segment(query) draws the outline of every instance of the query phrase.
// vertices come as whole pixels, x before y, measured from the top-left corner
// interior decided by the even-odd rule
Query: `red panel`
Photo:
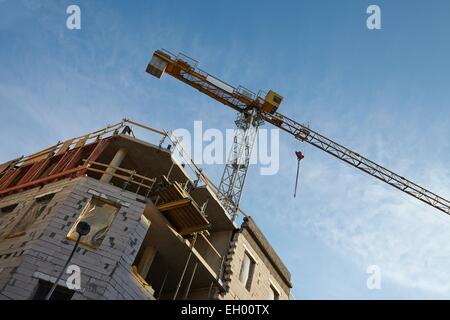
[[[104,139],[106,140],[101,140],[96,146],[87,159],[87,162],[92,161],[96,161],[98,158],[103,152],[109,144],[111,140],[109,139]],[[86,172],[86,169],[84,169],[83,174]]]
[[[89,161],[96,161],[109,144],[111,140],[108,138],[76,149],[70,150],[61,155],[55,156],[49,159],[44,159],[24,167],[21,167],[6,173],[0,179],[0,196],[20,190],[42,184],[49,183],[53,181],[69,177],[83,175],[86,171],[86,165],[77,166],[84,157]],[[40,177],[55,161],[57,162],[53,169],[52,168],[46,177]]]
[[[70,160],[74,152],[75,151],[71,150],[63,154],[63,155],[53,169],[49,172],[48,176],[50,176],[54,174],[60,173],[64,168]]]
[[[18,177],[29,169],[30,169],[30,166],[25,166],[27,167],[21,167],[14,170],[10,176],[6,178],[0,187],[0,189],[8,188],[11,184],[15,183],[14,182]]]
[[[48,159],[45,159],[40,161],[35,162],[25,175],[17,182],[17,186],[18,185],[29,182],[31,180],[40,172],[42,172],[43,167],[45,169],[46,164],[48,163]]]
[[[4,185],[6,187],[9,183],[11,178],[14,179],[14,178],[18,173],[19,169],[15,169],[6,173],[0,180],[0,190],[3,189]]]
[[[56,179],[62,179],[67,177],[81,170],[83,170],[83,167],[73,169],[57,174],[39,179],[20,185],[15,186],[4,190],[0,190],[0,197],[13,192],[38,185],[47,183]]]
[[[109,144],[111,140],[109,139],[104,139],[106,140],[101,140],[91,153],[87,160],[90,161],[96,161],[98,158],[103,152]]]
[[[67,164],[64,166],[63,171],[68,170],[69,170],[75,167],[78,162],[82,159],[82,155],[85,147],[79,147],[71,157]]]

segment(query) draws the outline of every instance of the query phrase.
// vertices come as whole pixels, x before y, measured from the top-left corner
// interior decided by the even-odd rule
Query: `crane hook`
[[[296,196],[298,181],[299,171],[300,161],[305,158],[304,157],[303,153],[300,151],[295,151],[295,154],[297,157],[298,162],[297,167],[296,180],[295,184],[294,199]]]

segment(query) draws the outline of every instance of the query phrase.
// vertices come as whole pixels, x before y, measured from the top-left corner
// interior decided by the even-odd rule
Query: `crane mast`
[[[253,147],[257,135],[258,129],[261,123],[258,119],[259,115],[255,108],[248,112],[239,114],[237,120],[235,121],[236,129],[230,154],[226,163],[218,189],[217,196],[234,222],[236,220],[240,202],[248,170]]]
[[[305,142],[398,189],[443,212],[450,215],[450,202],[442,197],[387,169],[299,123],[277,112],[278,107],[284,98],[271,90],[267,93],[260,91],[257,95],[242,87],[235,88],[203,71],[197,67],[197,62],[183,55],[174,55],[164,50],[156,50],[147,68],[147,72],[159,78],[165,72],[205,94],[237,111],[241,114],[236,123],[238,128],[236,132],[234,143],[220,183],[218,196],[229,214],[235,218],[238,209],[248,167],[248,162],[257,129],[263,122],[268,122],[288,133],[301,142]]]

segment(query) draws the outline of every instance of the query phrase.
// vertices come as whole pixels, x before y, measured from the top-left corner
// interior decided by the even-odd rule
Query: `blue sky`
[[[200,67],[233,85],[241,84],[255,91],[273,89],[286,97],[279,111],[301,122],[309,122],[312,128],[445,197],[450,198],[449,140],[450,68],[450,3],[446,1],[230,1],[224,2],[202,1],[18,1],[0,0],[0,108],[2,120],[0,162],[35,151],[61,140],[87,132],[117,121],[125,116],[158,128],[192,128],[194,120],[203,120],[203,128],[233,128],[234,112],[169,77],[158,80],[143,72],[153,51],[160,48],[183,52],[200,61]],[[280,172],[272,176],[260,176],[257,166],[251,168],[242,202],[243,209],[254,217],[292,273],[295,298],[300,299],[441,299],[450,297],[450,217],[362,173],[308,145],[301,145],[283,132],[280,136]],[[366,8],[371,4],[380,5],[382,15],[382,30],[369,31],[366,27]],[[81,30],[67,30],[65,9],[72,3],[81,7]],[[381,290],[368,290],[366,268],[374,263],[381,268]],[[294,152],[298,148],[304,152],[298,197],[292,198],[296,165]],[[218,165],[206,166],[206,171],[217,183],[223,168]]]

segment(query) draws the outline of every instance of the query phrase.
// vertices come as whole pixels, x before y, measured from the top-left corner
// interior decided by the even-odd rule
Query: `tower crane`
[[[256,94],[241,86],[236,88],[226,83],[198,68],[198,62],[182,54],[175,55],[163,49],[154,52],[153,56],[146,69],[148,73],[158,78],[166,73],[231,108],[238,112],[236,123],[237,127],[231,151],[216,194],[231,218],[236,218],[247,172],[253,144],[259,127],[262,123],[267,122],[288,133],[301,142],[305,142],[388,184],[413,197],[445,213],[450,215],[450,202],[442,197],[393,172],[336,142],[312,130],[308,127],[278,112],[278,108],[284,97],[271,90],[266,93],[262,91]]]

